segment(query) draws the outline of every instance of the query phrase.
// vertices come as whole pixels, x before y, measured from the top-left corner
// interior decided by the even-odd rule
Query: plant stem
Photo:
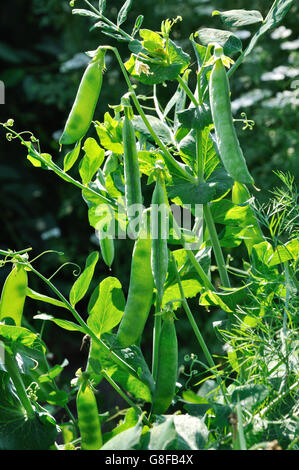
[[[181,281],[180,276],[178,272],[176,262],[172,254],[171,256],[173,264],[175,271],[176,276],[179,287],[183,307],[187,315],[189,321],[197,339],[200,346],[209,365],[214,371],[215,377],[225,399],[226,403],[229,403],[226,393],[224,389],[223,383],[217,371],[215,363],[211,355],[202,335],[198,327],[185,297]]]
[[[16,263],[28,267],[35,274],[46,283],[49,287],[66,306],[66,307],[72,314],[84,331],[84,333],[90,336],[94,341],[105,349],[110,354],[112,359],[122,368],[127,370],[127,372],[137,378],[138,377],[134,369],[128,364],[111,349],[99,338],[96,335],[88,326],[84,321],[79,314],[75,309],[52,283],[40,273],[36,270],[29,264],[18,262]]]
[[[213,248],[214,253],[220,276],[223,287],[230,288],[230,282],[227,271],[226,266],[221,247],[219,241],[213,218],[208,204],[204,204],[203,207],[204,216],[207,226]]]
[[[177,76],[179,77],[177,79],[181,87],[186,93],[189,98],[196,108],[197,106],[198,108],[199,104],[196,99],[192,92],[189,88],[187,84],[184,81],[181,76]]]
[[[27,395],[26,391],[18,366],[14,357],[8,353],[5,349],[5,366],[8,373],[13,382],[16,389],[17,394],[26,412],[29,419],[35,418],[35,412],[29,399]]]

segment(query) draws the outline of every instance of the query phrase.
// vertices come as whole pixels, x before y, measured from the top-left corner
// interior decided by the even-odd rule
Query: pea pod
[[[178,361],[178,346],[175,326],[173,316],[172,314],[167,314],[164,319],[159,340],[159,353],[157,377],[153,400],[152,412],[155,414],[161,414],[165,413],[171,404],[174,397],[177,377]]]
[[[113,262],[114,258],[115,251],[114,248],[114,240],[111,238],[102,235],[99,241],[102,255],[104,261],[106,265],[110,268]]]
[[[12,269],[6,279],[2,292],[0,304],[0,321],[6,317],[12,318],[14,321],[16,326],[21,326],[22,315],[26,296],[26,292],[28,284],[28,275],[23,266],[17,265],[12,268]]]
[[[149,234],[146,235],[144,230],[147,228],[147,215],[145,211],[143,215],[143,220],[139,237],[136,241],[134,246],[132,259],[129,290],[126,304],[124,314],[120,323],[117,335],[117,340],[123,347],[127,347],[137,342],[142,334],[152,304],[153,290],[154,285],[151,264],[151,240]]]
[[[81,140],[87,132],[90,126],[94,113],[102,85],[104,66],[104,60],[105,54],[103,50],[99,49],[96,54],[87,67],[81,80],[77,94],[72,108],[68,118],[62,135],[60,139],[60,144],[67,145],[73,144]]]
[[[101,448],[103,443],[102,438],[101,428],[96,399],[90,385],[83,382],[80,386],[76,399],[78,418],[78,422],[81,438],[81,450],[97,450]]]
[[[249,255],[251,254],[253,246],[265,240],[263,234],[253,210],[248,203],[247,212],[246,223],[248,227],[244,235],[244,242],[247,248]],[[251,196],[246,186],[240,183],[235,182],[232,190],[232,202],[236,204],[243,205],[249,200]]]
[[[130,116],[130,108],[125,107],[125,114],[123,126],[123,136],[124,158],[125,189],[125,196],[127,212],[129,220],[136,214],[130,212],[131,207],[137,204],[142,205],[142,197],[140,177],[137,149],[134,128]]]
[[[249,183],[253,185],[254,181],[248,170],[244,156],[238,140],[236,132],[234,127],[231,109],[229,83],[225,68],[221,58],[222,52],[222,48],[215,48],[215,54],[217,59],[213,66],[210,78],[210,103],[220,156],[224,166],[227,171],[235,181],[246,184]]]

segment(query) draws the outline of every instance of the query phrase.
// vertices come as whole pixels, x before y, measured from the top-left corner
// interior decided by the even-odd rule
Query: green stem
[[[177,76],[179,77],[177,79],[181,87],[186,93],[189,98],[194,105],[196,107],[200,106],[196,99],[194,95],[182,78],[181,76]]]
[[[100,339],[96,335],[88,326],[84,321],[79,314],[75,309],[52,283],[40,273],[36,270],[29,264],[17,262],[17,263],[27,267],[35,274],[47,284],[48,286],[66,306],[66,307],[72,314],[78,323],[83,329],[85,334],[89,335],[95,342],[104,348],[106,352],[110,354],[112,359],[122,368],[126,369],[128,373],[138,378],[138,377],[134,369],[128,364],[112,350]]]
[[[35,413],[31,403],[27,395],[25,387],[20,373],[15,358],[5,351],[5,366],[8,373],[13,382],[18,396],[26,412],[29,419],[35,418]]]
[[[220,276],[223,287],[230,288],[230,282],[227,271],[226,266],[221,247],[219,241],[213,218],[208,204],[204,204],[203,207],[204,216],[207,226],[214,253]]]
[[[223,386],[223,383],[217,371],[215,363],[211,355],[202,335],[197,325],[184,294],[184,291],[182,285],[181,280],[174,257],[172,256],[172,260],[175,271],[176,276],[179,287],[183,307],[187,315],[189,321],[197,339],[199,344],[210,367],[213,371],[215,375],[218,384],[223,394],[226,403],[229,403],[226,393]]]

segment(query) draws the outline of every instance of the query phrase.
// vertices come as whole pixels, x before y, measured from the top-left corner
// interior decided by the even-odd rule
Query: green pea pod
[[[106,265],[110,268],[113,262],[114,258],[115,251],[114,248],[114,241],[113,239],[106,236],[101,236],[100,241],[99,239],[101,251],[103,259]]]
[[[265,239],[262,232],[253,210],[249,204],[247,206],[247,213],[246,222],[248,226],[244,235],[244,242],[247,248],[249,255],[251,254],[252,248],[254,245],[264,241]],[[236,204],[243,205],[249,200],[251,196],[246,186],[238,182],[235,182],[232,191],[232,202]]]
[[[175,326],[173,316],[167,315],[163,322],[159,340],[159,353],[157,377],[153,400],[152,412],[155,414],[161,414],[165,413],[171,404],[174,397],[177,377],[178,361],[178,346]]]
[[[81,80],[77,94],[72,108],[68,118],[62,135],[60,139],[60,144],[65,145],[71,145],[81,140],[87,132],[93,118],[98,99],[101,89],[103,76],[105,52],[100,49],[96,54],[87,67]]]
[[[149,233],[145,234],[144,229],[147,228],[147,215],[145,211],[143,215],[143,220],[139,237],[136,241],[134,246],[132,259],[129,290],[126,304],[124,314],[120,323],[117,335],[117,340],[123,347],[127,347],[137,342],[141,336],[152,304],[153,290],[154,285],[151,267],[151,241]]]
[[[248,170],[244,156],[238,140],[236,132],[234,127],[231,109],[229,82],[222,59],[218,58],[213,67],[210,78],[210,104],[217,140],[218,147],[221,159],[225,168],[234,180],[246,184],[253,184],[254,181]],[[219,48],[221,54],[222,48]]]
[[[125,189],[125,198],[127,211],[129,220],[135,216],[135,212],[130,213],[130,208],[136,204],[142,205],[142,197],[140,176],[136,143],[134,128],[130,116],[130,108],[125,108],[125,115],[123,127],[123,136],[124,158]]]
[[[76,405],[77,403],[78,422],[81,438],[81,450],[98,450],[103,446],[101,428],[96,399],[91,387],[87,383],[82,383],[77,394]]]
[[[0,304],[0,320],[1,320],[7,317],[12,318],[14,321],[16,326],[21,326],[21,322],[22,318],[24,305],[26,296],[26,292],[28,284],[28,277],[27,273],[23,267],[19,265],[15,265],[12,269],[6,279],[2,292]]]

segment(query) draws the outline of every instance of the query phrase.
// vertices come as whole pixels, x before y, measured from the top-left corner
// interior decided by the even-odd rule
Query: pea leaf
[[[94,18],[98,19],[101,17],[95,13],[89,10],[83,9],[72,9],[72,14],[83,16],[91,17]]]
[[[206,105],[202,105],[195,108],[190,108],[186,110],[178,112],[177,115],[179,121],[184,128],[191,129],[203,130],[207,126],[209,126],[212,122],[212,118],[210,109]]]
[[[140,443],[141,435],[143,427],[140,421],[135,426],[120,433],[115,436],[111,439],[106,442],[100,449],[105,451],[110,450],[133,450],[140,449]]]
[[[266,32],[278,25],[287,13],[291,7],[295,0],[278,0],[280,1],[274,2],[260,28],[254,35],[251,40],[248,46],[240,58],[240,60],[244,60],[245,57],[250,54],[258,41]],[[239,64],[237,63],[229,70],[228,75],[232,74],[234,70]]]
[[[125,300],[119,280],[112,277],[107,277],[94,290],[89,302],[88,309],[89,316],[87,323],[93,332],[99,337],[104,333],[111,331],[121,320],[125,306]]]
[[[127,17],[127,14],[132,5],[133,0],[126,0],[126,1],[120,10],[117,17],[117,26],[119,26],[123,23],[124,23]]]
[[[47,314],[38,314],[34,316],[34,319],[37,319],[45,321],[51,321],[67,331],[77,331],[82,333],[85,334],[85,330],[79,325],[75,323],[68,320],[60,319],[59,319]]]
[[[105,151],[97,143],[94,138],[88,138],[84,144],[83,150],[85,151],[85,155],[80,162],[79,171],[83,184],[86,185],[90,182],[97,171],[102,164],[104,160],[105,156]]]
[[[98,260],[99,256],[99,252],[93,252],[87,257],[85,268],[83,272],[73,285],[70,292],[70,302],[72,306],[75,306],[77,302],[83,298],[86,293],[88,289],[94,273],[95,266]]]
[[[121,349],[117,348],[117,354],[128,364],[134,369],[135,375],[131,374],[125,369],[123,369],[112,360],[110,354],[105,348],[94,341],[91,341],[91,347],[88,362],[87,370],[91,375],[92,380],[97,384],[101,379],[101,372],[103,368],[109,375],[114,380],[125,390],[137,398],[146,402],[151,402],[151,397],[154,387],[153,379],[140,348],[134,345],[125,349]],[[112,348],[116,346],[116,335],[105,333],[102,338],[108,346]]]
[[[35,300],[41,301],[53,305],[67,309],[67,307],[64,303],[57,299],[52,298],[43,294],[41,294],[33,290],[28,287],[26,292],[26,296],[31,298]]]
[[[66,172],[70,170],[73,166],[77,160],[79,156],[81,147],[81,141],[79,141],[75,146],[73,150],[67,153],[64,159],[64,171]]]
[[[173,139],[171,129],[157,117],[149,115],[146,115],[147,119],[155,132],[158,136],[165,144],[169,144]],[[135,131],[139,132],[143,135],[149,140],[153,141],[153,138],[144,123],[141,117],[139,116],[134,118],[133,123]]]
[[[102,146],[107,150],[109,150],[116,154],[123,154],[122,131],[122,122],[116,120],[111,117],[109,113],[105,113],[104,118],[104,122],[102,123],[95,121],[95,128],[99,138]]]
[[[238,397],[241,405],[251,411],[255,409],[267,398],[271,391],[269,387],[261,384],[249,384],[247,385],[241,386],[234,388],[231,399],[234,404],[238,404]]]
[[[208,28],[203,28],[195,33],[194,37],[198,37],[199,42],[204,46],[208,46],[211,43],[216,43],[223,47],[224,54],[229,56],[235,53],[242,51],[242,44],[241,40],[230,31]]]
[[[263,18],[260,12],[256,10],[250,10],[238,9],[236,10],[230,10],[222,12],[217,10],[213,11],[212,16],[219,15],[224,24],[229,27],[235,27],[235,28],[256,23],[262,22]]]

